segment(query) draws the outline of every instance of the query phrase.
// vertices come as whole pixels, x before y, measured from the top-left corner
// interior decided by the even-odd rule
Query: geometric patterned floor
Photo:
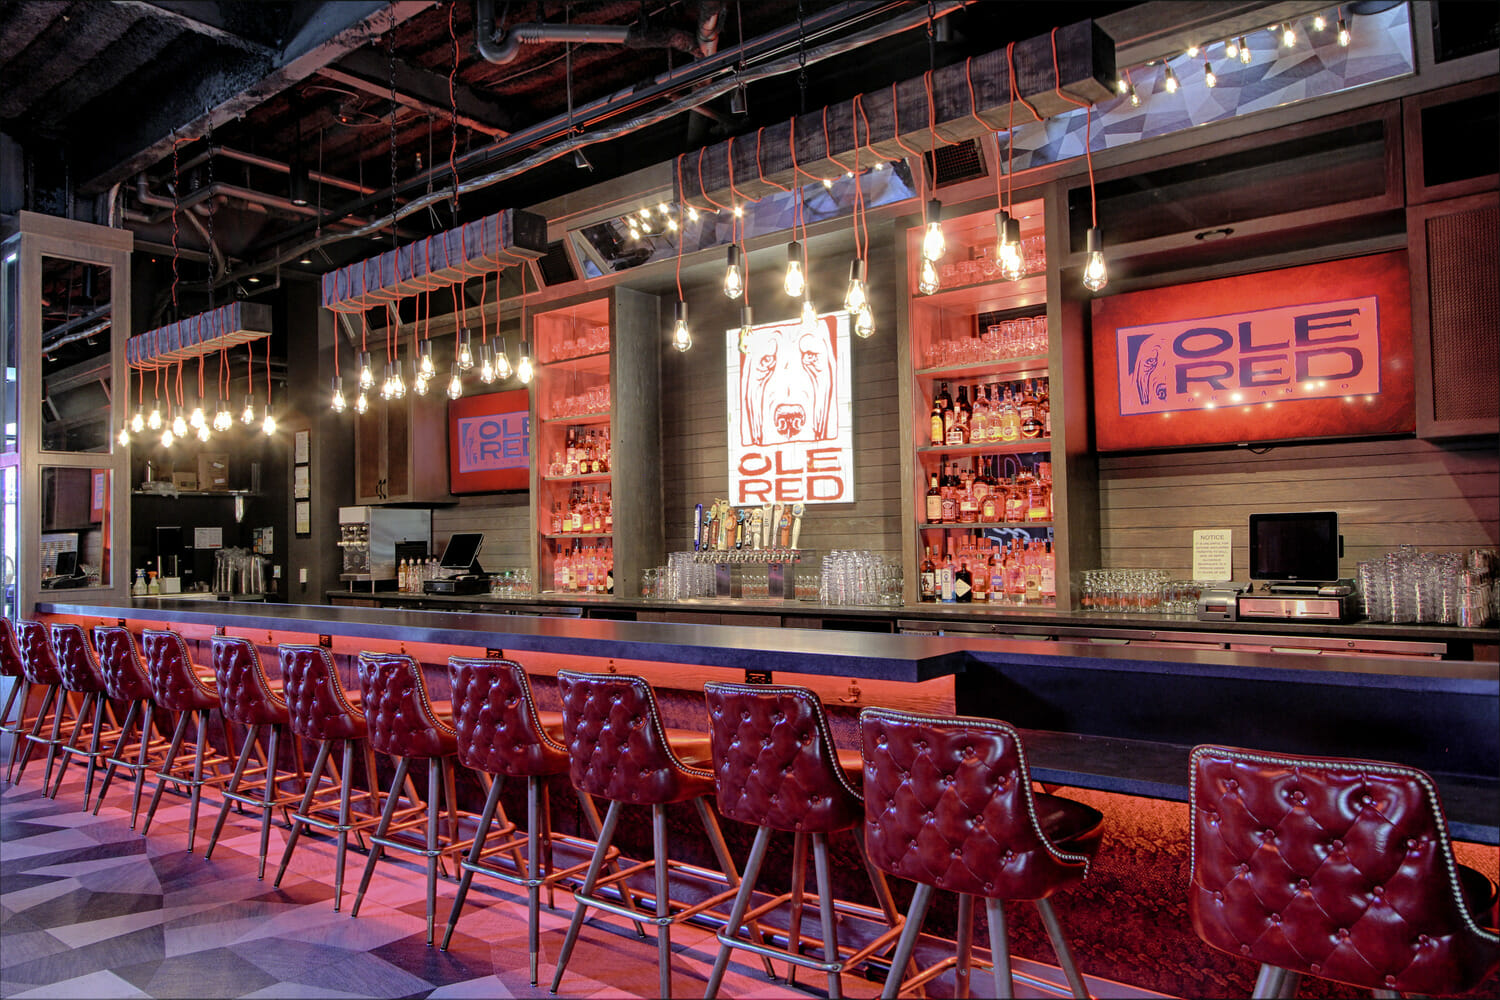
[[[408,862],[387,860],[379,866],[358,918],[347,915],[365,856],[351,849],[343,912],[332,912],[333,843],[326,837],[304,837],[279,890],[270,885],[287,831],[273,825],[266,882],[255,878],[258,830],[252,817],[232,812],[211,862],[201,856],[218,811],[218,799],[205,795],[194,854],[186,849],[187,799],[166,794],[147,838],[129,829],[128,787],[115,788],[98,818],[81,810],[83,774],[73,767],[55,800],[41,796],[41,762],[33,762],[23,784],[0,789],[0,996],[8,998],[412,997],[417,998],[544,997],[572,910],[572,896],[559,888],[555,911],[542,910],[541,986],[528,984],[524,896],[510,886],[477,877],[448,952],[425,945],[424,876]],[[657,995],[655,942],[638,940],[623,921],[595,916],[585,925],[558,995],[565,997],[649,997]],[[673,929],[675,996],[701,997],[718,947],[711,930],[681,925]],[[771,982],[738,951],[719,994],[724,997],[805,998],[826,995],[823,976],[802,971],[796,986]],[[880,984],[846,974],[844,994],[855,999],[879,996]],[[439,879],[438,934],[450,908],[456,883]],[[1064,992],[1032,989],[1018,979],[1018,993],[1040,998]],[[1090,979],[1094,995],[1115,996],[1112,985]],[[1048,968],[1018,959],[1016,973]],[[975,980],[976,996],[991,988],[987,976]]]

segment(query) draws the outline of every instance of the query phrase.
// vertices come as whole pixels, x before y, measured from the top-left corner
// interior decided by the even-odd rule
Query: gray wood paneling
[[[480,558],[481,565],[488,571],[529,565],[529,495],[524,492],[459,498],[457,506],[434,508],[432,529],[434,550],[440,554],[448,539],[455,531],[480,532],[485,536]]]
[[[1104,567],[1152,567],[1186,577],[1190,572],[1194,528],[1232,528],[1234,571],[1242,579],[1248,568],[1248,516],[1255,512],[1337,510],[1346,548],[1340,572],[1352,576],[1357,563],[1405,543],[1437,551],[1500,546],[1500,456],[1492,438],[1439,444],[1409,439],[1390,440],[1281,446],[1257,456],[1246,449],[1104,457],[1100,459],[1100,516]]]

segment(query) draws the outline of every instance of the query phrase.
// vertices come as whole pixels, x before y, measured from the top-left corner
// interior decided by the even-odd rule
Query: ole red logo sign
[[[1378,300],[1374,295],[1122,328],[1115,330],[1119,411],[1121,416],[1211,409],[1275,401],[1377,395],[1382,391]]]

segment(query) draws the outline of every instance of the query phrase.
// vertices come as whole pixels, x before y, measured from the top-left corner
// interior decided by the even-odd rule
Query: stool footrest
[[[594,893],[574,892],[576,901],[634,921],[638,923],[665,926],[685,921],[705,912],[714,911],[721,921],[727,920],[727,914],[714,910],[721,905],[732,901],[738,891],[738,887],[732,887],[693,904],[684,905],[668,899],[669,915],[659,916],[645,908],[648,902],[653,909],[657,902],[654,893],[634,890],[643,908],[636,909],[601,898],[597,893],[600,888],[612,887],[643,871],[654,871],[654,862],[639,863],[597,879]],[[669,860],[665,863],[669,873],[681,871],[703,872],[699,867]]]

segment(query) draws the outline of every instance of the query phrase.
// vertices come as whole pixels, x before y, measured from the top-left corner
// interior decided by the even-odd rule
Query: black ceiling
[[[180,177],[183,198],[212,180],[233,190],[198,207],[196,226],[209,221],[232,270],[245,268],[323,226],[336,232],[342,217],[377,218],[390,208],[393,87],[394,77],[396,194],[403,200],[428,189],[422,167],[446,168],[453,154],[465,178],[522,157],[513,151],[496,163],[478,153],[507,136],[566,113],[570,62],[573,107],[636,88],[695,56],[672,48],[549,44],[523,45],[515,62],[496,66],[477,55],[472,1],[233,2],[7,0],[0,8],[0,129],[21,144],[26,160],[24,206],[65,213],[71,198],[105,195],[117,183],[126,221],[146,242],[168,240],[174,144],[180,164],[201,160]],[[812,108],[922,73],[931,58],[942,64],[1071,22],[1128,8],[1121,2],[991,2],[953,13],[932,43],[923,26],[808,69],[806,104]],[[793,115],[804,98],[795,73],[750,86],[747,115],[731,115],[727,97],[589,150],[593,174],[560,159],[463,200],[461,216],[539,201]],[[837,22],[820,41],[928,8],[923,0],[847,3],[821,0],[731,0],[722,4],[720,50],[820,16]],[[499,27],[525,22],[639,26],[651,37],[693,38],[705,0],[632,0],[628,2],[530,1],[494,4]],[[292,206],[288,164],[298,162],[325,178],[311,187],[312,206]],[[450,225],[452,217],[434,211],[405,219],[408,234]],[[368,247],[333,245],[316,268],[368,253]],[[179,242],[202,251],[207,243],[200,229],[179,226]],[[214,144],[247,156],[202,158],[210,128]]]

